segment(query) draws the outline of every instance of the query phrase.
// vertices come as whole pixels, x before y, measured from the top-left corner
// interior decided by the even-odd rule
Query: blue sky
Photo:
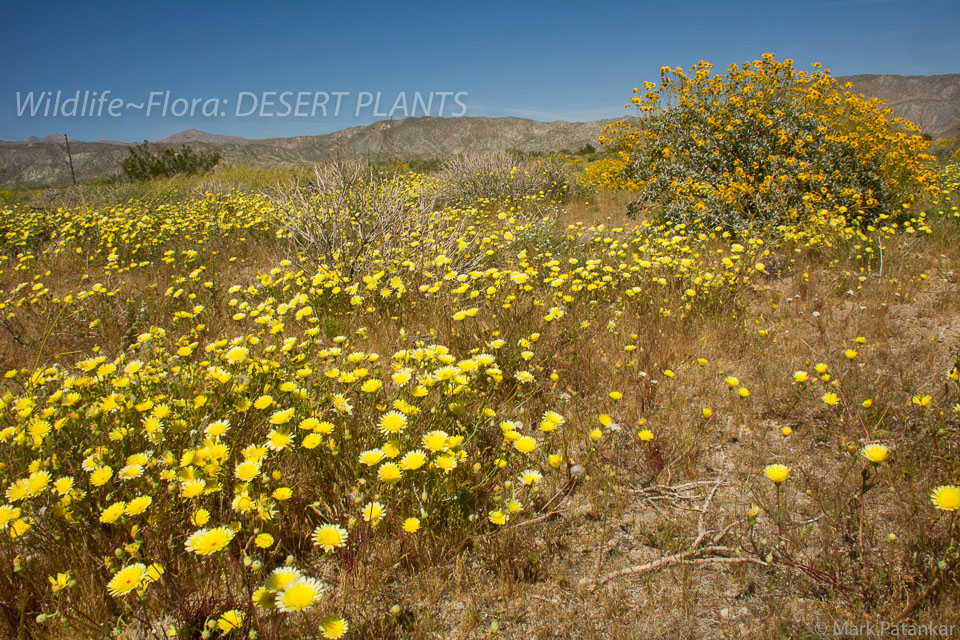
[[[925,74],[960,73],[960,0],[823,0],[793,1],[553,2],[301,2],[35,2],[5,0],[0,23],[0,140],[67,132],[74,139],[152,140],[189,128],[253,138],[319,134],[386,118],[404,93],[409,115],[415,93],[436,95],[430,114],[438,115],[440,92],[461,93],[458,104],[448,95],[442,116],[515,116],[546,120],[589,120],[620,115],[634,85],[658,78],[661,65],[688,67],[703,58],[719,69],[772,52],[780,59],[792,57],[801,69],[818,60],[836,75],[868,73]],[[61,92],[61,102],[81,92],[108,91],[110,100],[120,99],[113,118],[108,113],[109,101],[85,116],[50,115],[55,103],[31,116],[25,100],[31,91],[38,105],[40,92]],[[290,92],[287,110],[278,103],[252,115],[243,115],[270,92]],[[171,116],[171,101],[198,101],[192,115]],[[311,106],[321,92],[328,93],[327,116]],[[382,97],[376,113],[361,91]],[[343,92],[340,114],[333,114],[334,92]],[[145,114],[150,92],[158,92],[150,116]],[[161,113],[164,92],[170,91],[167,116]],[[296,93],[301,94],[301,116],[295,116]]]

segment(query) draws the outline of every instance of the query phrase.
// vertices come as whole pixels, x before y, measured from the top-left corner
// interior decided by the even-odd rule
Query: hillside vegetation
[[[0,515],[0,635],[25,638],[318,638],[815,637],[826,623],[960,624],[954,603],[960,591],[960,254],[960,168],[929,157],[925,141],[876,105],[843,94],[826,73],[805,74],[769,57],[717,75],[704,63],[689,72],[665,68],[663,82],[638,96],[653,138],[620,123],[605,134],[620,154],[586,166],[567,157],[466,156],[429,173],[338,163],[305,174],[273,173],[216,183],[200,177],[157,180],[127,192],[84,187],[0,208]],[[715,171],[744,126],[785,130],[769,138],[773,182],[795,210],[762,216],[771,182],[745,168]],[[714,90],[718,113],[701,113],[703,157],[695,139],[663,145],[676,130],[656,128]],[[829,147],[848,166],[879,167],[868,182],[834,181],[825,166],[808,171],[803,146]],[[787,86],[803,106],[813,91],[842,99],[828,115],[766,104]],[[667,106],[657,98],[677,86],[691,99]]]

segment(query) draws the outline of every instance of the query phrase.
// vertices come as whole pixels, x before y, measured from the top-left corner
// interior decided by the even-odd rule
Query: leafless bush
[[[398,246],[401,239],[415,228],[420,227],[435,209],[436,196],[434,188],[425,187],[420,177],[409,174],[388,176],[378,174],[365,164],[338,163],[316,168],[314,179],[305,185],[298,181],[291,186],[278,187],[270,196],[274,207],[273,214],[294,252],[311,257],[317,262],[340,268],[352,274],[357,264],[370,252],[389,253]]]
[[[484,253],[473,251],[480,238],[475,232],[466,232],[475,221],[463,208],[438,208],[438,181],[418,174],[381,175],[365,164],[334,163],[315,169],[315,178],[308,183],[295,182],[291,185],[277,187],[269,196],[273,206],[273,216],[283,235],[289,242],[289,254],[309,256],[317,265],[323,264],[351,278],[372,256],[382,261],[411,262],[418,267],[442,254],[446,256],[448,267],[457,270],[469,270],[481,263]],[[403,238],[414,233],[423,241],[415,243],[403,242]]]
[[[563,201],[576,184],[567,162],[561,156],[550,156],[539,158],[528,158],[515,154],[498,152],[465,155],[447,161],[437,176],[440,182],[440,198],[442,202],[461,202],[473,204],[487,200],[519,202],[525,200]]]

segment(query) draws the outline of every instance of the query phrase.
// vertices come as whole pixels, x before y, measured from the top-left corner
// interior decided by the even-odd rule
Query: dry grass
[[[960,416],[949,412],[959,393],[943,376],[957,361],[960,344],[960,233],[955,220],[933,218],[929,235],[898,234],[885,242],[882,273],[877,259],[868,264],[853,241],[796,253],[783,244],[768,258],[768,274],[716,304],[691,307],[682,319],[662,314],[654,305],[682,285],[672,282],[642,303],[570,304],[564,325],[544,333],[536,348],[542,376],[559,374],[516,407],[514,416],[532,424],[548,409],[558,409],[571,421],[592,429],[600,413],[610,413],[621,426],[593,449],[570,446],[566,475],[508,527],[416,539],[377,538],[358,528],[351,551],[319,561],[317,576],[338,586],[334,604],[352,621],[352,637],[405,638],[539,638],[816,637],[818,623],[908,620],[959,626],[956,514],[934,512],[928,499],[932,487],[960,480]],[[97,343],[107,355],[124,351],[129,333],[163,323],[177,305],[165,303],[160,293],[177,285],[183,271],[175,264],[118,276],[118,295],[95,309],[100,329],[82,329],[80,318],[38,319],[0,333],[4,368],[77,361]],[[497,335],[512,345],[528,336],[552,302],[545,290],[539,305],[528,299],[469,324],[450,320],[459,302],[426,296],[415,305],[364,317],[367,350],[388,354],[400,341],[400,329],[463,353]],[[282,244],[234,245],[211,263],[217,285],[209,293],[206,332],[215,337],[231,332],[228,283],[247,283],[279,262]],[[549,242],[563,261],[587,251],[566,228],[580,221],[585,229],[631,227],[622,206],[626,198],[604,193],[568,204],[532,242]],[[44,284],[56,297],[77,289],[81,260],[39,258]],[[217,585],[205,585],[209,599],[184,599],[180,611],[200,624],[228,607],[248,604],[219,599]],[[818,381],[814,366],[822,361],[841,382],[839,406],[826,406],[819,397],[832,387]],[[874,468],[859,457],[860,446],[874,440],[890,445],[891,460]],[[6,633],[14,637],[44,637],[8,608]],[[778,491],[762,474],[770,462],[787,462],[792,474]],[[325,335],[345,334],[356,327],[332,309],[322,320]],[[293,190],[282,204],[309,211],[312,194]],[[89,605],[89,616],[108,615],[114,606],[110,599]],[[21,276],[4,266],[0,291],[8,292]],[[733,375],[751,394],[743,399],[723,381]],[[917,393],[931,395],[936,411],[911,404]],[[0,593],[16,592],[19,579],[11,574],[0,585]],[[806,385],[792,383],[799,368],[811,375]],[[315,245],[318,238],[303,232],[301,251]],[[647,443],[636,436],[645,427],[656,436]],[[372,230],[378,242],[391,232],[386,227]],[[706,253],[726,244],[719,240],[700,249]],[[125,633],[130,638],[146,632],[133,625]],[[614,389],[624,395],[617,403],[607,397]],[[344,193],[342,184],[323,193]],[[107,543],[90,558],[110,551]]]

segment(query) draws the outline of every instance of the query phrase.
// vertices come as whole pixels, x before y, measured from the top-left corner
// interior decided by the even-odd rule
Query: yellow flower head
[[[329,616],[322,619],[320,623],[320,630],[324,638],[328,640],[337,640],[345,635],[349,629],[348,623],[344,618],[333,616]]]
[[[234,531],[225,527],[218,527],[211,529],[201,529],[195,532],[188,537],[185,543],[185,548],[190,551],[199,555],[210,555],[224,549],[233,539],[235,535]]]
[[[764,470],[765,475],[773,482],[778,485],[786,480],[790,470],[789,467],[782,464],[772,464],[765,467]]]
[[[340,526],[331,524],[324,524],[316,528],[313,533],[312,537],[314,544],[320,547],[326,552],[330,552],[337,548],[344,546],[347,540],[348,532]]]
[[[107,588],[111,596],[116,597],[125,595],[138,588],[143,582],[147,572],[146,566],[141,563],[137,563],[125,567],[119,570],[108,583]]]
[[[866,444],[861,450],[862,455],[875,465],[886,460],[888,456],[888,448],[883,444]]]
[[[957,511],[960,506],[960,486],[952,485],[946,485],[935,488],[931,494],[931,500],[933,504],[937,509],[949,511]]]

